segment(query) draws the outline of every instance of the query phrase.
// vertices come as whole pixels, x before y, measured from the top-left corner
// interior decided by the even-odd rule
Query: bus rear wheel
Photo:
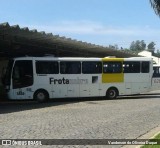
[[[42,103],[42,102],[46,102],[49,98],[48,92],[42,89],[38,90],[37,90],[34,95],[34,99],[39,102]]]
[[[118,90],[115,88],[109,88],[107,91],[106,95],[108,99],[116,99],[118,95]]]

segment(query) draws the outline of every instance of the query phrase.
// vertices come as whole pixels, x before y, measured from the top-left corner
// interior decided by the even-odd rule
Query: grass
[[[160,145],[145,145],[140,148],[160,148]],[[154,140],[157,139],[159,139],[160,141],[160,133],[152,139],[150,140],[148,141],[152,141],[153,140],[155,142]]]

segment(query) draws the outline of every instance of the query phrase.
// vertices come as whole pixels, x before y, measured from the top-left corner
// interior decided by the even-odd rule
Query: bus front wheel
[[[34,95],[34,99],[39,102],[41,103],[42,102],[46,102],[49,98],[48,92],[42,89],[38,90],[37,90]]]
[[[109,99],[116,99],[118,95],[118,90],[117,89],[113,87],[114,88],[110,88],[107,90],[106,97]]]

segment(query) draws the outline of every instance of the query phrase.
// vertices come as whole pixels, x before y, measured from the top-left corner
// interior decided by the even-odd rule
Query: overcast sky
[[[160,18],[154,12],[150,5],[149,0],[0,0],[0,23],[7,22],[11,25],[15,25],[17,24],[21,27],[29,27],[29,29],[36,29],[39,31],[44,31],[48,33],[52,33],[55,35],[65,36],[65,37],[79,40],[99,45],[108,46],[109,44],[113,45],[116,44],[120,47],[129,48],[131,42],[137,40],[144,40],[147,44],[153,40],[156,44],[156,48],[160,49]]]

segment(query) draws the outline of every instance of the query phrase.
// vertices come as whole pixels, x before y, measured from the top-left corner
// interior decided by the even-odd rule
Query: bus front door
[[[20,61],[16,61],[14,65],[12,79],[12,85],[14,97],[14,99],[30,99],[32,98],[31,93],[31,87],[33,84],[33,70],[32,61],[30,60],[18,60]]]

